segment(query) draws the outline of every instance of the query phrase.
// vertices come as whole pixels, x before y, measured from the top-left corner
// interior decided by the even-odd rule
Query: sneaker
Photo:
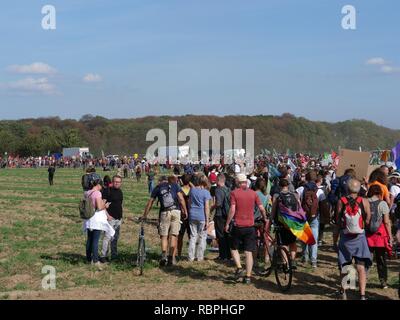
[[[243,278],[243,274],[244,270],[241,268],[237,268],[234,275],[235,281],[239,281],[242,276]]]
[[[293,270],[297,270],[297,263],[294,259],[293,261],[292,259],[290,268]]]
[[[323,244],[322,240],[318,241],[318,246],[322,246]]]
[[[383,289],[388,289],[388,285],[387,285],[386,281],[381,281],[382,290]]]
[[[246,276],[246,277],[243,278],[243,283],[246,284],[250,284],[251,282],[251,278]]]
[[[92,265],[96,267],[99,271],[102,271],[103,270],[102,265],[100,261],[96,261],[98,262],[93,263],[95,262],[92,262]]]
[[[313,269],[317,268],[317,262],[312,262],[312,268],[315,268]]]
[[[268,267],[259,272],[260,277],[261,276],[265,276],[270,273],[271,269],[271,267]]]
[[[360,300],[367,300],[365,296],[366,295],[361,295],[360,298]]]

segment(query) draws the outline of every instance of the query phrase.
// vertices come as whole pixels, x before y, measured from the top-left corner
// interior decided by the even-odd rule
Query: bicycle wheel
[[[143,273],[143,271],[145,260],[145,241],[142,237],[139,241],[138,253],[137,264],[140,270],[140,275],[144,274]]]
[[[278,247],[274,254],[273,261],[275,272],[275,277],[279,288],[283,293],[289,290],[291,286],[293,273],[291,266],[291,259],[289,251],[284,247]]]

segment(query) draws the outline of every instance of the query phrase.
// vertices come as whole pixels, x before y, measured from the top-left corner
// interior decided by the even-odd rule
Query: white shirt
[[[397,185],[393,185],[390,189],[390,193],[395,199],[397,196],[400,192],[400,185],[396,184]]]
[[[96,211],[92,218],[88,219],[83,222],[83,231],[90,230],[101,230],[105,232],[107,236],[111,238],[115,235],[115,231],[112,226],[108,223],[106,212],[107,211],[103,210],[101,211]]]
[[[320,202],[326,199],[326,196],[323,190],[319,188],[318,187],[317,196],[319,202]],[[296,191],[298,194],[300,199],[304,198],[303,197],[304,189],[303,185],[302,187],[297,188]]]
[[[238,174],[241,172],[241,168],[240,167],[238,164],[235,164],[235,173]]]

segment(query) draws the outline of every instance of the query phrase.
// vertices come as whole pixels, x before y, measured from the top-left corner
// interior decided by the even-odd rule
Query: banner
[[[398,142],[396,146],[392,149],[393,156],[393,160],[398,170],[400,169],[400,142]]]

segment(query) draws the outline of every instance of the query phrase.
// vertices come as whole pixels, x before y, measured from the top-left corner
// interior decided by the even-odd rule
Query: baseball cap
[[[239,182],[247,182],[247,178],[245,174],[238,174],[237,177]]]

